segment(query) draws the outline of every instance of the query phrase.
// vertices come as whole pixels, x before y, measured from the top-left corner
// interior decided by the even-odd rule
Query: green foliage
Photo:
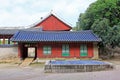
[[[109,20],[104,18],[105,19],[97,19],[91,27],[91,28],[94,32],[95,33],[101,38],[102,38],[102,40],[103,42],[101,46],[104,46],[110,41],[105,39],[108,38],[109,33],[108,35],[109,31],[110,33],[111,28],[109,26]]]
[[[101,46],[105,46],[104,47],[109,45],[109,46],[113,47],[118,46],[120,46],[120,0],[97,0],[96,2],[92,3],[86,11],[85,13],[81,13],[78,20],[77,25],[78,28],[75,29],[80,30],[90,30],[90,29],[101,38],[102,38],[102,41]]]
[[[99,19],[95,21],[93,25],[91,26],[91,30],[93,30],[95,34],[96,33],[101,39],[102,37],[102,41],[101,46],[107,46],[108,45],[112,47],[119,46],[120,46],[120,25],[116,25],[112,27],[109,26],[109,22],[110,24],[109,20],[104,18],[105,19],[100,19],[99,21]]]
[[[72,27],[72,30],[75,31],[76,31],[78,27]]]
[[[105,18],[109,20],[110,21],[109,25],[112,27],[118,23],[119,21],[120,23],[120,18],[119,20],[120,16],[120,0],[97,0],[96,2],[91,4],[84,14],[80,14],[78,21],[79,26],[77,27],[81,27],[77,29],[81,29],[81,28],[85,30],[91,29],[91,27],[96,20],[99,19]]]
[[[107,40],[108,38],[109,41],[108,42],[112,47],[119,46],[120,48],[120,25],[116,25],[114,26],[113,26],[109,32]]]

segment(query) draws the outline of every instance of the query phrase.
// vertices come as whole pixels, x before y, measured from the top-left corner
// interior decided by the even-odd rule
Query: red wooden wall
[[[18,57],[21,58],[22,58],[23,52],[22,53],[23,49],[22,51],[23,47],[22,44],[18,43]]]
[[[66,24],[55,16],[56,15],[51,14],[50,16],[45,19],[41,22],[34,26],[38,27],[42,27],[44,31],[67,31],[71,30],[71,27],[70,26]]]
[[[37,57],[40,58],[64,58],[64,57],[62,55],[62,43],[40,43],[38,44],[37,53]],[[80,58],[81,57],[80,54],[80,44],[76,43],[75,45],[75,43],[71,43],[70,45],[69,43],[70,49],[70,56],[66,57],[65,58],[72,58],[77,57],[75,58]],[[45,45],[50,45],[52,47],[52,51],[51,55],[44,55],[43,52],[43,46]],[[91,43],[89,43],[87,44],[88,48],[88,54],[87,58],[90,58],[94,56],[93,53],[93,44]]]

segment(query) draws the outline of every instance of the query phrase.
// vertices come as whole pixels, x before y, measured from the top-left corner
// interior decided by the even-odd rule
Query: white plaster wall
[[[18,53],[18,47],[0,47],[0,59],[13,58],[17,57]]]

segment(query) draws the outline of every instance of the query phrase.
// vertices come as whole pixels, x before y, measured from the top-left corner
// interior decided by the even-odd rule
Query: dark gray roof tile
[[[83,31],[57,31],[59,32],[53,31],[22,31],[22,30],[18,32],[11,38],[12,41],[21,42],[33,42],[46,41],[50,42],[53,41],[58,42],[56,41],[61,41],[76,42],[74,41],[79,42],[98,42],[102,40],[96,36],[93,32],[89,30]]]

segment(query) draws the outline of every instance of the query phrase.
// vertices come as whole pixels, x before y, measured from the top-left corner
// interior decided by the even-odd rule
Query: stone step
[[[35,59],[33,58],[26,58],[20,65],[20,67],[26,67],[30,65],[30,63]]]

